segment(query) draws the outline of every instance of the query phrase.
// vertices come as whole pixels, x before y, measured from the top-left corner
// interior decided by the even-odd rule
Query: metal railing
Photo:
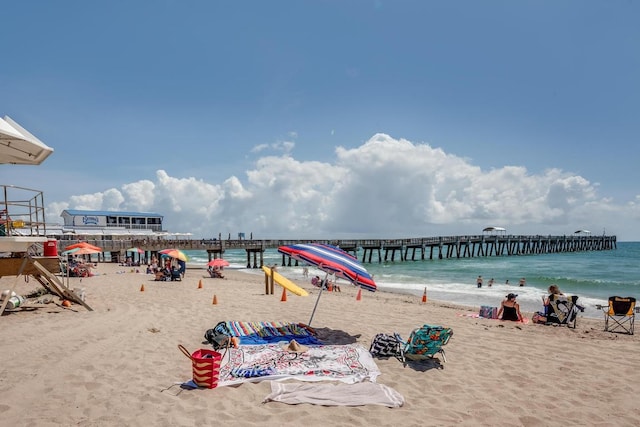
[[[44,200],[42,191],[11,185],[0,185],[0,189],[2,192],[2,198],[0,201],[0,236],[46,236],[45,215]]]

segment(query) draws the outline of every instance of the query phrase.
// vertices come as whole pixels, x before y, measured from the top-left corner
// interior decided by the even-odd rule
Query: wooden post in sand
[[[269,273],[268,275],[265,271],[265,295],[268,295],[269,293]]]
[[[274,280],[275,264],[272,268],[271,266],[270,283],[270,294],[274,294]]]
[[[265,271],[265,295],[269,295],[274,293],[274,280],[273,275],[274,269],[268,266],[270,274]]]

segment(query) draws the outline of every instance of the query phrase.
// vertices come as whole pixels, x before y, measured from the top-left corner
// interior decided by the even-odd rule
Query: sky
[[[26,0],[21,2],[4,2],[0,30],[3,46],[0,64],[0,117],[8,116],[56,150],[41,166],[0,165],[0,182],[44,191],[47,223],[60,224],[63,209],[137,211],[163,214],[165,229],[205,238],[242,232],[259,239],[395,238],[479,234],[488,226],[506,227],[508,233],[568,235],[580,229],[617,236],[619,241],[640,241],[640,24],[640,1],[597,0],[311,1],[116,0],[108,2]]]

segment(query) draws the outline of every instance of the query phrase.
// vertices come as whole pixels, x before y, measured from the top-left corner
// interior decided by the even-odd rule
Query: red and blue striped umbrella
[[[377,287],[372,277],[358,260],[353,256],[335,246],[325,244],[313,243],[307,244],[297,244],[278,247],[278,251],[299,261],[305,262],[318,268],[328,274],[333,274],[367,290],[375,292]]]
[[[328,275],[333,273],[337,278],[341,278],[349,281],[355,285],[370,291],[375,292],[377,287],[372,277],[358,260],[353,256],[335,246],[325,244],[313,243],[307,244],[298,244],[282,246],[278,248],[279,252],[289,256],[296,260],[310,264],[323,271]],[[321,288],[308,325],[310,325],[322,292]]]

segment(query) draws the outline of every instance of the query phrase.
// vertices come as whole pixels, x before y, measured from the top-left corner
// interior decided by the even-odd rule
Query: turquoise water
[[[496,257],[393,262],[364,264],[366,268],[374,277],[379,290],[383,291],[412,294],[420,299],[426,286],[429,299],[471,306],[490,305],[497,306],[508,292],[519,294],[518,299],[524,311],[535,311],[541,309],[541,300],[550,284],[557,284],[565,294],[579,295],[581,304],[586,305],[585,316],[598,318],[603,314],[595,308],[595,304],[605,304],[609,296],[615,295],[640,297],[640,242],[619,242],[615,250],[607,251]],[[223,257],[232,263],[230,267],[261,275],[261,270],[248,268],[245,250],[227,250]],[[279,272],[300,284],[304,279],[302,275],[302,266],[294,267],[279,267]],[[185,251],[190,257],[190,264],[205,264],[207,260],[206,251]],[[282,256],[274,249],[264,252],[264,264],[282,264]],[[484,286],[478,290],[475,280],[479,274],[484,278]],[[519,287],[518,283],[521,277],[526,277],[526,287]],[[310,267],[310,276],[324,274]],[[486,285],[491,277],[496,281],[491,288]],[[357,254],[362,258],[362,250]],[[504,284],[508,278],[510,285]]]

